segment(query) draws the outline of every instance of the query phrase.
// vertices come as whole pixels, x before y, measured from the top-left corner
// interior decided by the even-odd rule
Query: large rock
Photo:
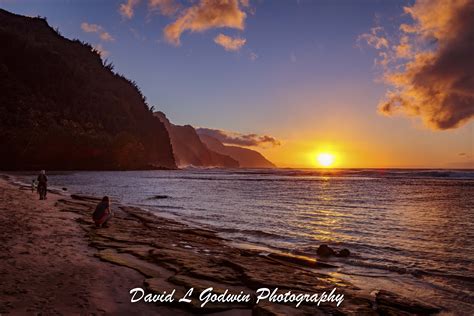
[[[341,249],[337,254],[338,257],[349,257],[350,255],[350,251],[348,249],[344,248],[345,249]]]
[[[317,255],[323,257],[327,257],[332,256],[336,254],[334,250],[332,248],[325,244],[321,244],[317,250]]]
[[[411,315],[432,315],[441,312],[441,310],[439,307],[398,295],[394,293],[385,290],[381,290],[376,293],[376,297],[375,301],[377,305],[377,310],[382,314],[386,314],[390,315],[392,313],[395,315],[399,315],[405,312]]]

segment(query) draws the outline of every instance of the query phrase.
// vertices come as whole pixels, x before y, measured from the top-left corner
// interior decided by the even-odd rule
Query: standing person
[[[37,178],[38,184],[38,192],[40,196],[40,200],[44,200],[46,199],[47,191],[47,181],[48,181],[47,177],[45,173],[45,170],[41,170],[41,171]]]
[[[34,179],[32,181],[31,188],[33,194],[36,188],[36,183]]]
[[[110,209],[110,202],[108,196],[104,196],[102,200],[98,203],[92,216],[93,219],[95,224],[97,228],[104,227],[108,227],[107,223],[113,215],[112,211]]]

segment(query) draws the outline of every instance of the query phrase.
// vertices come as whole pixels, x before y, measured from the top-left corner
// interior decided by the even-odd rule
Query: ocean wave
[[[283,239],[286,238],[278,234],[263,231],[259,230],[245,229],[225,228],[221,228],[220,227],[219,232],[226,234],[233,234],[250,235],[258,237],[262,237],[274,239]]]
[[[474,277],[469,275],[464,275],[452,273],[441,271],[406,267],[394,264],[387,263],[371,262],[361,260],[353,259],[344,260],[344,264],[354,266],[356,266],[368,269],[369,272],[374,269],[398,273],[399,274],[409,274],[417,278],[430,277],[436,277],[446,279],[454,279],[467,282],[474,282]],[[342,272],[350,275],[354,273],[352,273],[349,268],[347,272]],[[371,275],[370,272],[367,276]]]
[[[180,179],[210,181],[236,181],[259,182],[290,181],[325,181],[329,178],[334,179],[366,180],[375,179],[385,179],[389,178],[402,179],[447,179],[445,180],[457,179],[474,180],[474,170],[422,169],[338,169],[324,170],[304,169],[300,170],[294,169],[263,169],[247,170],[249,169],[237,170],[222,169],[212,170],[206,169],[206,171],[196,172],[179,177]]]
[[[154,207],[158,208],[157,212],[160,209],[168,209],[179,210],[183,210],[184,208],[184,207],[172,205],[161,205],[155,206],[154,204]],[[147,204],[139,204],[137,205],[145,206],[149,207],[151,205]],[[176,214],[180,215],[182,214],[178,212]]]

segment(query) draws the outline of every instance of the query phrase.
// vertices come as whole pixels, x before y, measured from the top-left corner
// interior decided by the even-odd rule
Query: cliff
[[[66,39],[48,25],[45,19],[19,16],[0,9],[0,120],[0,169],[123,169],[172,168],[176,167],[167,130],[160,120],[154,117],[137,85],[124,77],[114,72],[112,64],[104,64],[98,52],[89,45],[76,40]]]
[[[201,167],[214,167],[237,168],[239,167],[239,163],[234,159],[226,155],[218,153],[208,149],[208,147],[202,143],[195,129],[189,125],[182,126],[172,124],[162,112],[155,112],[155,116],[161,120],[165,126],[170,136],[171,141],[176,162],[180,167],[192,166]]]
[[[242,147],[225,145],[215,138],[211,136],[204,134],[199,134],[201,141],[210,149],[220,154],[227,155],[231,157],[239,162],[241,168],[275,168],[276,166],[257,151]]]

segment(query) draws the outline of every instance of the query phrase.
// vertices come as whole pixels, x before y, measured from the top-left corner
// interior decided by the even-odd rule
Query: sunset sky
[[[150,104],[164,112],[173,123],[222,130],[237,138],[243,134],[256,134],[247,138],[255,140],[255,148],[280,167],[314,167],[317,153],[328,152],[335,154],[335,167],[405,167],[474,168],[474,132],[472,120],[474,113],[474,53],[472,39],[474,27],[473,2],[459,0],[447,8],[441,1],[352,1],[329,0],[325,1],[295,0],[280,1],[260,0],[187,1],[161,0],[81,1],[70,0],[38,1],[0,0],[0,7],[15,13],[32,16],[43,16],[66,37],[79,39],[90,43],[102,52],[103,57],[114,63],[116,71],[137,82]]]

